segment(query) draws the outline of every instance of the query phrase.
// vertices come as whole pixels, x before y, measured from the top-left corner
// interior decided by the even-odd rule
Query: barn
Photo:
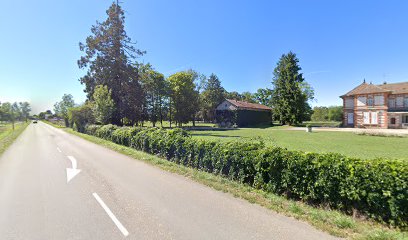
[[[228,127],[234,125],[234,124],[240,127],[243,127],[257,125],[268,125],[272,123],[272,110],[270,107],[260,104],[251,103],[229,99],[225,99],[222,103],[217,106],[216,111],[216,120],[219,125],[223,127],[225,126]]]

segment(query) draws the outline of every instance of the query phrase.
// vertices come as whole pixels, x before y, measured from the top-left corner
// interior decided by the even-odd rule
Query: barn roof
[[[252,110],[271,110],[273,109],[269,107],[261,104],[253,103],[249,103],[247,102],[234,100],[230,99],[225,99],[233,105],[239,109]]]
[[[341,96],[341,97],[358,95],[361,94],[369,94],[380,93],[384,93],[388,92],[392,94],[403,94],[408,93],[408,82],[397,83],[393,83],[389,84],[389,83],[379,85],[369,84],[368,84],[364,82],[365,83],[363,83],[347,93]]]

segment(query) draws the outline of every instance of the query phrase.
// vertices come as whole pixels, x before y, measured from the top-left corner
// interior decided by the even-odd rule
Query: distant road
[[[31,124],[0,158],[0,239],[10,240],[15,239],[43,240],[52,239],[107,239],[232,239],[236,240],[263,239],[335,239],[330,236],[317,230],[305,223],[278,214],[225,193],[219,192],[178,175],[167,172],[89,142],[40,122],[36,124]]]

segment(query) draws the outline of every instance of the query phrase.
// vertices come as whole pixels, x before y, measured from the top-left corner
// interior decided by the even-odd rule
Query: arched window
[[[395,125],[396,123],[396,118],[392,117],[394,118],[391,118],[391,124]]]

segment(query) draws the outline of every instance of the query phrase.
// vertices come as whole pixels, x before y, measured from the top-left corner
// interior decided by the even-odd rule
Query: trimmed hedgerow
[[[365,160],[347,157],[336,153],[305,153],[298,151],[292,151],[279,147],[266,147],[262,142],[246,141],[237,141],[225,142],[197,139],[193,139],[186,131],[179,129],[168,130],[155,128],[119,127],[112,125],[99,126],[91,125],[86,127],[86,133],[92,135],[159,156],[179,164],[220,175],[263,190],[286,196],[290,198],[302,200],[311,204],[322,205],[352,213],[356,211],[362,214],[404,229],[408,228],[408,164],[404,161],[384,159]]]

